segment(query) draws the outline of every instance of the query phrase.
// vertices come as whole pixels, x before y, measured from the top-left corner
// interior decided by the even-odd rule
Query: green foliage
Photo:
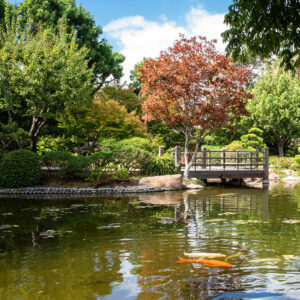
[[[77,156],[73,156],[69,159],[67,164],[64,170],[65,176],[69,178],[77,178],[82,179],[86,178],[89,173],[90,160],[89,158],[84,156],[79,155]]]
[[[119,165],[115,165],[111,164],[111,165],[104,167],[96,167],[92,170],[90,174],[86,179],[86,181],[96,184],[101,184],[113,181],[128,181],[129,179],[129,174],[128,169],[120,167]]]
[[[0,163],[0,182],[2,187],[7,188],[14,188],[31,186],[35,185],[39,183],[41,179],[41,168],[40,163],[36,154],[28,150],[18,149],[20,150],[13,151],[6,154]]]
[[[283,156],[283,146],[292,138],[300,136],[300,81],[298,77],[294,78],[291,74],[284,72],[280,69],[276,69],[276,66],[273,66],[273,70],[269,70],[266,74],[261,77],[255,85],[252,91],[253,99],[249,100],[247,107],[255,124],[261,128],[276,140],[279,151],[279,156]]]
[[[13,121],[21,120],[22,128],[28,131],[28,135],[31,140],[31,146],[32,150],[36,151],[36,143],[42,128],[47,121],[71,106],[88,103],[92,98],[94,91],[92,84],[93,73],[93,69],[88,67],[87,54],[88,50],[83,47],[78,47],[75,33],[72,37],[71,41],[68,41],[65,24],[60,27],[59,35],[55,35],[49,30],[45,30],[37,29],[37,33],[31,34],[29,25],[21,30],[19,24],[13,21],[11,26],[6,25],[6,31],[0,29],[1,46],[0,51],[0,110],[7,111],[10,115],[14,117]]]
[[[127,143],[126,139],[124,143],[124,141],[120,141],[118,144],[117,150],[114,152],[115,162],[122,168],[128,169],[130,173],[131,172],[138,169],[141,169],[145,163],[149,160],[152,154],[148,151],[133,144],[131,145],[127,144]]]
[[[45,1],[37,0],[24,0],[17,8],[17,14],[20,19],[22,25],[30,24],[33,31],[37,26],[41,26],[44,28],[51,29],[54,33],[58,33],[61,20],[66,23],[69,36],[72,36],[75,29],[77,33],[77,42],[79,46],[88,49],[87,57],[89,61],[89,67],[94,66],[94,80],[96,83],[99,90],[111,75],[115,79],[120,79],[122,75],[122,68],[121,63],[124,61],[125,57],[119,53],[113,51],[111,45],[101,38],[102,31],[101,27],[95,25],[95,21],[91,14],[81,6],[77,6],[75,0],[49,0]]]
[[[135,148],[139,148],[152,153],[153,154],[157,154],[159,146],[163,146],[164,145],[161,138],[157,137],[150,139],[143,138],[139,137],[132,137],[134,138],[125,139],[120,142],[120,144],[123,148],[124,147],[134,146]]]
[[[295,157],[295,161],[297,165],[297,166],[300,170],[300,155],[296,155]]]
[[[169,154],[164,154],[166,155],[151,157],[151,159],[144,166],[142,170],[142,173],[146,175],[152,175],[150,176],[161,175],[175,174],[179,171],[178,170],[175,165],[174,160]]]
[[[64,130],[66,136],[69,140],[69,144],[78,147],[85,147],[87,152],[88,153],[92,153],[97,145],[98,140],[108,136],[112,138],[119,139],[128,138],[132,136],[145,136],[145,129],[144,125],[134,111],[128,113],[125,107],[116,101],[114,100],[107,100],[99,99],[84,106],[67,109],[65,113],[58,118],[59,124],[58,126]]]
[[[166,147],[168,149],[174,147],[178,145],[184,145],[184,135],[182,132],[174,130],[174,129],[169,126],[165,125],[162,121],[153,120],[155,121],[148,122],[147,125],[147,130],[152,136],[156,136],[162,139],[163,143]]]
[[[228,151],[246,151],[247,149],[244,144],[240,141],[233,141],[233,142],[223,148],[226,149]]]
[[[90,162],[92,168],[100,167],[104,168],[108,166],[109,164],[113,162],[114,158],[113,153],[113,151],[109,150],[105,150],[107,151],[96,152],[89,156]]]
[[[130,71],[130,80],[132,81],[129,86],[131,87],[136,95],[139,95],[139,93],[141,89],[141,83],[139,79],[140,73],[138,70],[138,67],[142,67],[144,63],[144,61],[141,62],[136,64],[135,63],[134,69]]]
[[[67,142],[64,136],[53,137],[49,135],[45,136],[42,136],[39,140],[37,144],[38,154],[41,155],[48,153],[46,152],[55,151],[67,151],[68,149]]]
[[[227,54],[232,56],[235,60],[239,60],[243,62],[248,62],[249,58],[259,56],[263,58],[269,58],[276,54],[282,58],[282,64],[287,68],[295,71],[300,64],[300,58],[299,53],[300,43],[299,36],[297,31],[299,27],[299,3],[295,1],[261,0],[256,1],[248,0],[234,0],[232,5],[229,6],[229,10],[224,19],[224,23],[231,27],[221,34],[225,42],[228,42],[226,49]]]
[[[51,151],[42,156],[42,164],[49,169],[54,168],[58,168],[57,176],[60,178],[85,178],[87,175],[88,169],[90,165],[90,159],[86,157],[82,156],[74,156],[68,152],[58,151]]]
[[[262,150],[262,149],[267,146],[264,144],[262,136],[263,132],[261,129],[257,128],[251,128],[248,133],[248,134],[242,136],[241,139],[242,142],[245,149],[251,147],[255,149]]]
[[[19,127],[18,126],[16,122],[10,122],[9,120],[8,124],[7,124],[0,122],[0,150],[4,152],[8,152],[13,150],[17,148],[24,148],[28,146],[29,144],[29,140],[28,133],[23,129]]]
[[[270,156],[269,159],[269,163],[271,167],[283,169],[289,169],[296,170],[298,167],[299,169],[298,161],[293,157],[286,157]]]
[[[98,99],[101,99],[105,101],[112,100],[114,100],[126,107],[126,108],[129,113],[133,111],[137,112],[137,116],[142,114],[141,105],[141,101],[131,88],[127,88],[124,86],[118,85],[110,86],[112,85],[108,85],[99,90],[98,95]]]

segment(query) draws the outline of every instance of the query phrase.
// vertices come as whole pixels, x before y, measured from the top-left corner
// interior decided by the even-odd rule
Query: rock
[[[274,170],[270,169],[269,172],[269,180],[272,181],[279,181],[280,179],[280,177]]]
[[[186,189],[203,189],[204,187],[203,183],[196,178],[186,179],[185,177],[183,180],[183,188]]]
[[[151,187],[160,187],[169,190],[181,190],[182,188],[182,176],[181,174],[177,174],[175,175],[167,175],[161,176],[145,177],[140,179],[139,184],[139,185],[143,185]]]
[[[282,172],[289,176],[297,176],[297,175],[296,171],[292,170],[283,170],[280,172]]]
[[[181,203],[181,199],[182,197],[175,196],[173,193],[167,193],[159,194],[161,193],[157,194],[147,195],[140,196],[139,200],[144,203],[155,205],[168,205],[173,206]]]
[[[282,179],[283,181],[287,181],[300,182],[300,176],[288,176]]]

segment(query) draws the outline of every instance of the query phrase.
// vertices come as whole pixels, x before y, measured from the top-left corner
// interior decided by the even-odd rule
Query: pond
[[[210,187],[201,191],[172,192],[149,195],[114,197],[51,198],[0,198],[0,299],[233,299],[300,299],[300,185],[293,188],[277,187],[271,191],[251,189],[215,188]],[[232,267],[213,266],[201,263],[191,262],[180,263],[178,258],[192,259],[184,253],[202,252],[223,254],[223,257],[207,258],[230,263]]]

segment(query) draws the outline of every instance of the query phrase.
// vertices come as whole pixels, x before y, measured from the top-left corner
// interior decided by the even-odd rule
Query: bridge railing
[[[222,170],[263,170],[268,172],[269,166],[269,148],[267,147],[261,151],[257,150],[253,151],[228,151],[224,149],[220,151],[210,151],[203,147],[197,154],[196,158],[193,163],[191,169],[196,171],[205,170],[211,170],[215,169]],[[185,167],[185,156],[180,146],[177,146],[171,150],[172,157],[174,157],[176,166],[181,167]],[[164,152],[164,147],[160,147],[159,151],[159,155],[163,155],[165,151]],[[189,160],[192,156],[193,152],[189,152]]]

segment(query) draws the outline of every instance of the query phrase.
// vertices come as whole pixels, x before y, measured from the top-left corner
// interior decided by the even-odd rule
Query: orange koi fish
[[[205,265],[205,266],[216,267],[232,267],[232,263],[231,265],[230,263],[218,260],[206,259],[187,259],[179,257],[179,262],[181,263],[185,263],[189,262],[194,263],[201,263]]]

